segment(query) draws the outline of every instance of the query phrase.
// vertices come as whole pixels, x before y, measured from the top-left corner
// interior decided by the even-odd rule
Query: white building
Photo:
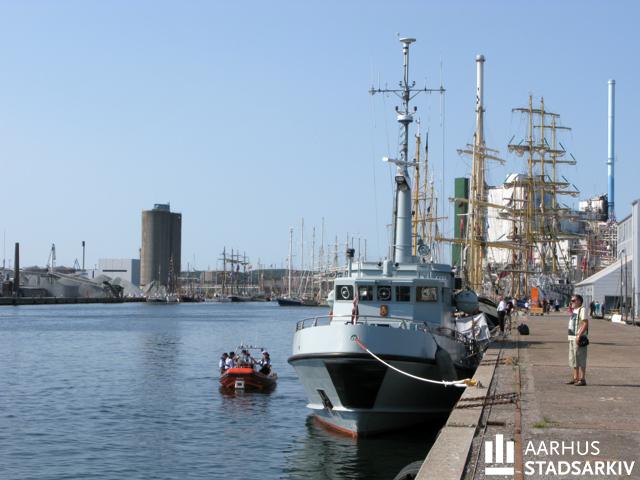
[[[608,312],[613,309],[620,309],[620,299],[625,296],[625,282],[628,287],[631,283],[632,256],[627,256],[625,261],[624,255],[620,260],[608,266],[575,285],[574,293],[579,294],[584,298],[585,305],[589,305],[593,300],[604,306],[605,312]],[[628,303],[630,303],[632,292],[630,288],[626,293]]]
[[[490,206],[487,209],[487,241],[496,243],[508,242],[518,230],[521,237],[525,228],[523,219],[510,213],[511,209],[523,210],[526,193],[526,189],[523,185],[528,177],[523,174],[513,173],[508,175],[502,185],[487,188],[487,201]],[[570,266],[577,267],[579,260],[572,253],[572,248],[577,240],[577,236],[575,240],[560,238],[555,241],[558,261],[562,267]],[[512,262],[512,251],[506,248],[499,248],[489,247],[487,255],[488,261],[497,265],[507,265]],[[559,223],[559,229],[562,234],[577,234],[581,233],[580,225],[578,221],[561,219]],[[535,262],[540,262],[540,248],[536,248],[533,253]],[[545,196],[545,205],[551,209],[551,196]]]
[[[118,277],[131,283],[136,286],[140,285],[140,259],[99,259],[98,264],[98,268],[95,274],[96,276],[102,274],[114,279]]]

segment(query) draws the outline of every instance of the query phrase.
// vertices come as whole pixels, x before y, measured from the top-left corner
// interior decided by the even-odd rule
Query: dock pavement
[[[602,319],[590,319],[586,386],[566,385],[572,374],[568,366],[567,313],[561,312],[540,316],[514,316],[510,334],[492,343],[475,375],[483,386],[466,389],[429,452],[416,478],[420,480],[436,479],[440,480],[586,478],[609,479],[640,478],[640,328],[632,325],[618,324]],[[530,335],[520,335],[515,328],[522,321],[529,326]]]

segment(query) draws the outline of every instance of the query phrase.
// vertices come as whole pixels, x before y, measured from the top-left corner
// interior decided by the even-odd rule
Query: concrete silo
[[[153,210],[146,210],[142,212],[142,244],[140,256],[140,282],[142,288],[154,280],[165,286],[175,288],[181,265],[181,214],[170,211],[170,204],[155,204]]]

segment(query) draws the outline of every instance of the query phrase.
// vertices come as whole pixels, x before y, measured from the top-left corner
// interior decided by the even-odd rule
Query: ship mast
[[[574,234],[568,234],[561,231],[560,220],[575,220],[574,216],[568,213],[566,208],[560,208],[558,201],[558,195],[578,196],[579,192],[563,177],[563,181],[559,181],[557,168],[559,164],[575,165],[576,161],[572,155],[570,159],[563,158],[567,152],[557,138],[558,130],[571,130],[558,124],[560,115],[549,111],[545,108],[544,98],[540,98],[540,106],[536,109],[533,104],[533,97],[529,96],[528,107],[512,109],[527,116],[527,137],[518,143],[509,143],[508,150],[521,156],[526,154],[527,162],[527,174],[525,179],[512,181],[510,185],[521,192],[520,198],[514,202],[513,217],[518,219],[520,233],[513,234],[513,240],[524,248],[525,254],[512,266],[513,274],[518,273],[518,281],[512,284],[512,295],[528,295],[530,289],[540,275],[555,277],[560,273],[558,255],[563,253],[559,241],[579,238]],[[565,270],[569,269],[568,260],[565,258]],[[550,136],[550,143],[546,136]]]
[[[435,198],[434,179],[432,175],[429,181],[429,146],[428,141],[429,139],[427,131],[424,153],[424,161],[421,161],[420,148],[422,144],[422,137],[420,133],[420,122],[418,119],[418,132],[416,135],[416,153],[415,166],[416,172],[414,177],[413,200],[413,210],[414,214],[413,225],[413,255],[417,255],[422,257],[431,255],[432,259],[436,252],[434,245],[435,236],[434,231],[437,222],[446,218],[437,216],[437,199]],[[419,248],[422,243],[423,248]]]
[[[289,237],[288,272],[288,298],[291,298],[292,278],[292,257],[293,235],[293,227],[289,227]]]
[[[403,79],[399,84],[400,89],[372,88],[368,91],[372,95],[379,93],[393,93],[402,100],[402,107],[396,107],[397,120],[400,125],[400,138],[399,159],[393,159],[386,157],[382,160],[396,165],[395,182],[395,196],[393,216],[393,259],[395,263],[406,263],[412,261],[412,205],[411,184],[408,167],[415,166],[415,160],[410,162],[408,157],[409,141],[409,127],[413,120],[413,115],[417,110],[417,106],[410,110],[410,101],[421,92],[444,92],[442,85],[439,89],[415,88],[415,82],[409,82],[409,46],[417,40],[410,38],[400,38],[403,54]]]
[[[413,248],[412,252],[415,257],[417,254],[418,243],[420,239],[424,239],[424,224],[423,220],[425,212],[421,209],[427,196],[422,191],[420,180],[420,149],[421,145],[420,124],[420,118],[417,121],[416,146],[415,169],[413,199],[413,210],[415,217],[413,221],[412,235],[413,241]],[[419,238],[418,229],[419,225],[421,228],[421,235]],[[425,170],[424,175],[424,179],[426,182],[427,173]]]
[[[486,147],[484,136],[484,67],[485,57],[481,55],[476,55],[476,75],[477,79],[476,92],[476,125],[473,142],[464,149],[457,150],[459,154],[471,155],[472,161],[472,167],[469,197],[469,218],[467,223],[465,244],[464,269],[466,286],[478,292],[483,292],[484,284],[487,243],[487,199],[486,160],[493,160],[504,165],[504,160],[497,157],[497,151]]]
[[[486,229],[485,218],[486,209],[484,205],[486,188],[485,178],[484,153],[485,144],[483,126],[484,116],[483,95],[484,69],[485,56],[480,55],[476,56],[477,76],[476,107],[476,130],[474,136],[472,159],[472,167],[470,201],[471,213],[467,231],[468,245],[466,262],[468,283],[473,290],[480,291],[482,287],[483,273],[483,263],[485,251],[483,241],[486,237]]]

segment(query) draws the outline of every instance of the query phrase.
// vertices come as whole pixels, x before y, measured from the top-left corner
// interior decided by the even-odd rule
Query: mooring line
[[[401,374],[419,381],[445,386],[455,386],[461,388],[465,388],[468,386],[477,386],[478,382],[476,380],[468,378],[454,381],[439,381],[416,376],[391,365],[383,360],[371,351],[360,341],[356,335],[352,335],[351,340],[356,342],[357,345],[378,361],[389,368]]]

